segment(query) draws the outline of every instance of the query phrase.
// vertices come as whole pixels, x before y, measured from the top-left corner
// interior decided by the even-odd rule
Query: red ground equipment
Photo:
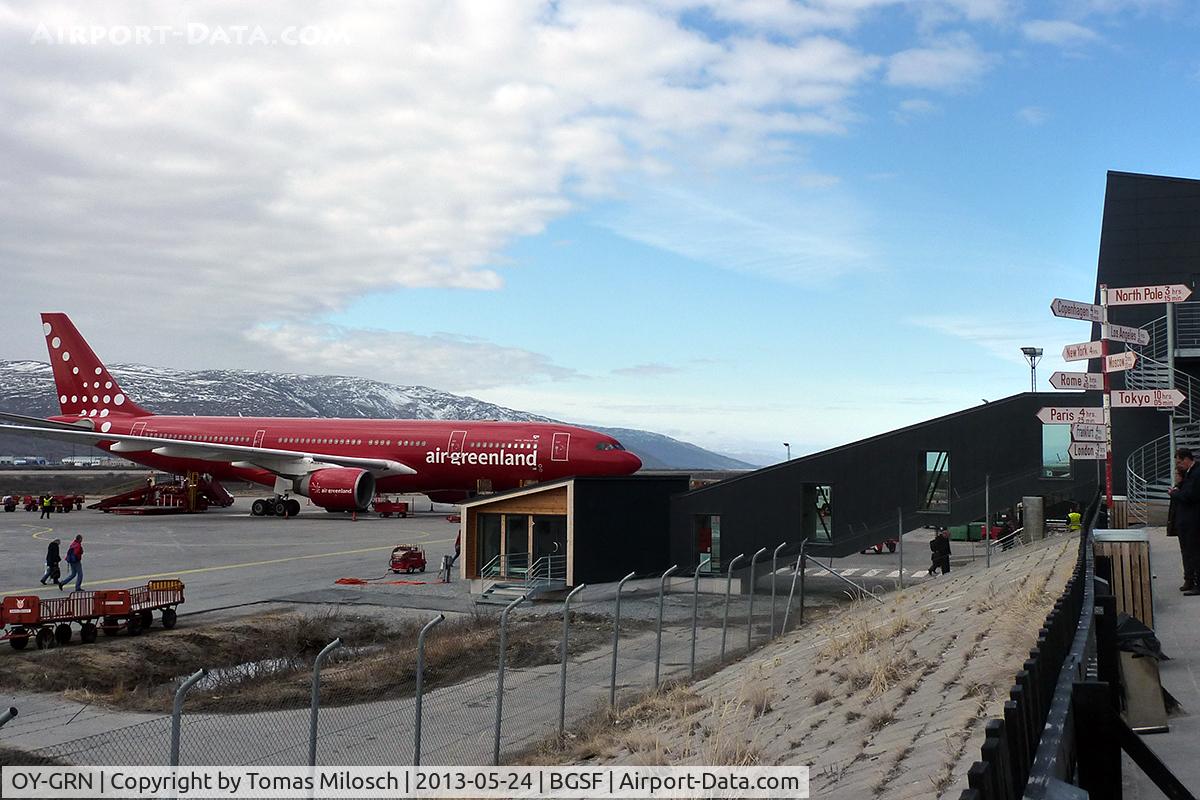
[[[7,596],[0,605],[0,640],[7,639],[14,649],[23,651],[32,637],[39,649],[68,644],[72,637],[72,624],[80,625],[80,640],[86,644],[96,641],[98,629],[108,635],[115,635],[122,627],[135,636],[152,625],[153,611],[160,610],[163,628],[169,629],[175,626],[177,618],[176,607],[184,601],[183,592],[184,584],[178,580],[152,580],[146,585],[129,589],[74,592],[65,597],[39,599],[36,595]]]
[[[88,506],[87,508],[117,514],[162,514],[203,512],[210,506],[227,507],[233,503],[233,497],[215,478],[192,471],[179,482],[144,484],[131,491],[105,498]]]
[[[14,495],[5,495],[3,498],[3,507],[5,512],[14,512],[20,499]]]
[[[388,496],[382,495],[376,495],[372,502],[372,507],[374,511],[378,513],[380,517],[389,517],[394,514],[399,517],[408,517],[409,503],[405,501],[397,501]]]
[[[397,573],[404,572],[410,574],[415,571],[424,573],[426,566],[426,562],[424,550],[414,545],[399,545],[392,550],[390,565],[391,571]]]
[[[885,546],[891,554],[896,551],[898,540],[894,539],[888,539],[881,542],[877,543],[859,552],[865,554],[872,552],[877,553],[882,553]]]

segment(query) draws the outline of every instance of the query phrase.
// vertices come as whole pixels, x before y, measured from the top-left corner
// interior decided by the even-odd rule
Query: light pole
[[[1043,349],[1035,347],[1028,346],[1020,348],[1031,369],[1031,392],[1036,392],[1036,367],[1043,355]]]
[[[790,461],[790,443],[786,442],[783,442],[784,447],[785,445],[787,456],[787,460]]]

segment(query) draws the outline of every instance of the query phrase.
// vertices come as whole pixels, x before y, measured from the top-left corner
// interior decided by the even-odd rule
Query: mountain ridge
[[[423,386],[403,386],[366,378],[243,370],[181,370],[134,364],[112,364],[108,368],[129,397],[155,414],[230,416],[251,415],[301,418],[318,417],[566,422]],[[651,431],[584,425],[589,429],[610,434],[642,459],[646,469],[752,469],[753,465]],[[44,418],[59,413],[50,365],[44,362],[0,360],[0,372],[6,379],[0,391],[0,410]],[[6,433],[0,427],[0,449],[18,454],[37,453],[57,458],[79,452],[79,448],[52,441]]]

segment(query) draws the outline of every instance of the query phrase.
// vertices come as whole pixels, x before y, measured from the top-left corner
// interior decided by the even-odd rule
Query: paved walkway
[[[1154,610],[1157,634],[1165,653],[1171,660],[1160,663],[1161,684],[1180,701],[1182,709],[1169,717],[1169,733],[1144,735],[1142,739],[1192,792],[1200,794],[1200,716],[1200,597],[1185,597],[1177,590],[1182,581],[1182,569],[1177,538],[1166,537],[1164,528],[1149,528],[1152,567],[1154,571]],[[1123,756],[1124,797],[1128,800],[1157,800],[1165,797],[1127,756]]]

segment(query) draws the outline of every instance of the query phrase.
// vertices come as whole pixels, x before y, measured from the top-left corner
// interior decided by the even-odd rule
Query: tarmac
[[[1200,705],[1200,626],[1200,596],[1186,598],[1177,589],[1182,583],[1182,566],[1177,539],[1165,536],[1165,528],[1148,528],[1153,574],[1155,632],[1169,660],[1159,663],[1161,684],[1181,703],[1181,709],[1168,717],[1169,732],[1143,735],[1142,740],[1193,794],[1200,794]],[[1124,796],[1128,800],[1156,800],[1166,797],[1127,755],[1123,755],[1122,773]]]

